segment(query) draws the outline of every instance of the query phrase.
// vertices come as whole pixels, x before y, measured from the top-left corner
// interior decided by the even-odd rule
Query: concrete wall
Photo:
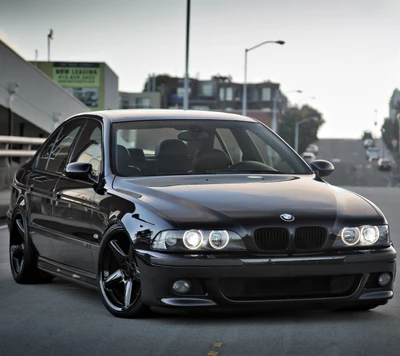
[[[104,65],[104,110],[113,109],[119,109],[119,90],[118,92],[119,83],[118,76],[106,65]]]
[[[12,106],[13,112],[22,119],[24,119],[45,132],[51,132],[54,128],[54,123],[53,118],[55,113],[59,113],[59,120],[62,121],[75,114],[90,110],[86,106],[55,83],[33,65],[27,62],[9,47],[4,42],[0,41],[0,107],[9,108],[8,98],[9,99],[8,87],[9,83],[20,83],[13,101]],[[0,119],[0,134],[7,134],[4,128],[8,118],[2,116]]]

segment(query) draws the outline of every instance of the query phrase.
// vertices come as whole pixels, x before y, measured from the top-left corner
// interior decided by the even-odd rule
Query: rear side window
[[[83,120],[73,120],[59,128],[57,134],[52,137],[45,145],[38,156],[36,163],[36,169],[60,174],[65,167],[72,144],[80,129],[83,123]]]

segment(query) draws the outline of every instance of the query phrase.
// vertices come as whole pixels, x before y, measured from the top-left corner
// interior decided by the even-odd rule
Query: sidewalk
[[[5,191],[0,191],[0,219],[4,219],[6,215],[6,213],[9,208],[10,200],[10,196],[11,192],[7,190],[3,190]]]

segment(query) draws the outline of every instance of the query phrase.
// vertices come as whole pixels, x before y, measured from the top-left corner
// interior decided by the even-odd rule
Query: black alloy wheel
[[[141,301],[141,287],[140,272],[136,261],[135,252],[129,237],[123,234],[114,234],[109,235],[103,239],[99,257],[98,283],[103,303],[112,314],[118,317],[127,318],[140,317],[145,315],[148,309]]]
[[[14,279],[17,283],[25,284],[36,283],[43,283],[50,282],[53,278],[52,276],[39,270],[37,264],[37,253],[28,233],[27,222],[25,215],[22,211],[17,210],[14,214],[13,222],[11,225],[10,232],[9,251],[11,272]]]

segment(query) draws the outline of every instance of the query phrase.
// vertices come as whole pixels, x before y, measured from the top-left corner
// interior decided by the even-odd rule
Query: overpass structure
[[[38,69],[19,55],[11,48],[7,44],[0,40],[0,135],[9,135],[35,137],[45,137],[54,130],[56,126],[70,116],[82,112],[91,110],[79,100],[70,94]]]

